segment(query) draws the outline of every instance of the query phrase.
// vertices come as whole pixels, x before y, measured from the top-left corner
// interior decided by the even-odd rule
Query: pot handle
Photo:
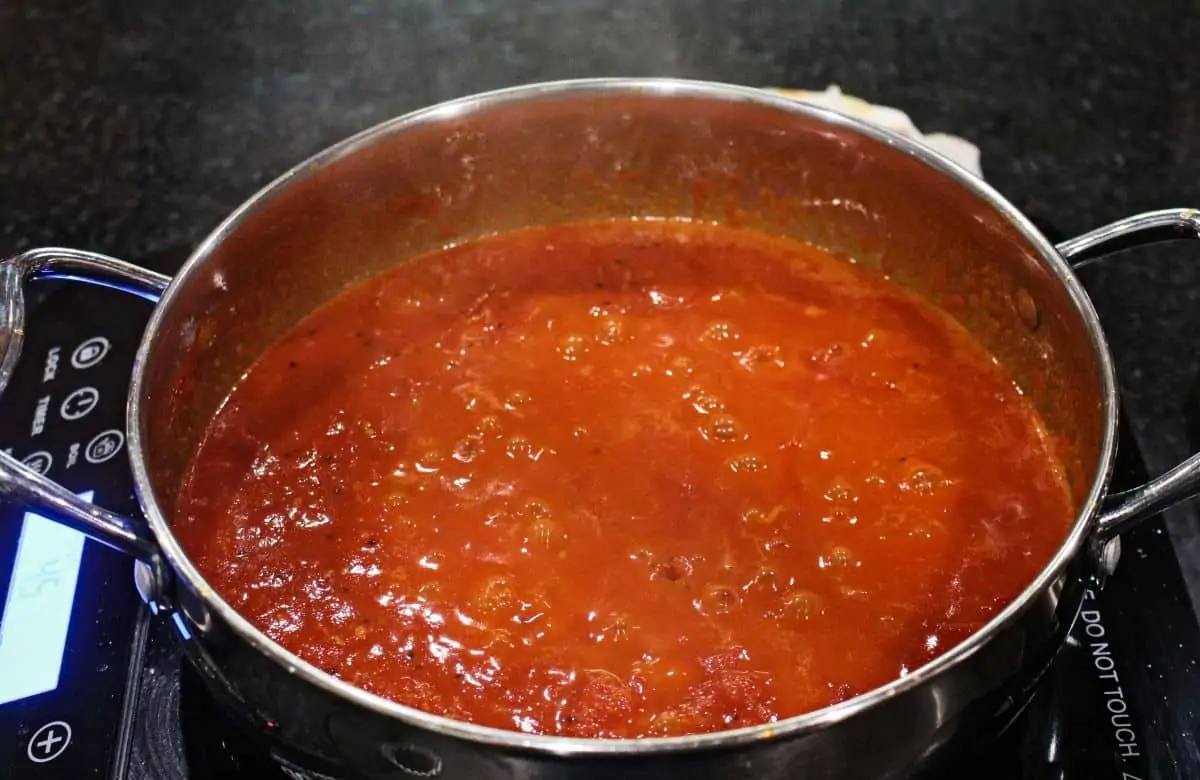
[[[1073,270],[1077,270],[1106,255],[1126,249],[1177,239],[1200,239],[1200,209],[1170,209],[1136,215],[1113,223],[1057,245],[1056,249]],[[1108,496],[1097,523],[1097,536],[1101,542],[1108,542],[1146,518],[1200,494],[1200,453],[1191,456],[1170,470],[1140,486]]]
[[[73,249],[45,248],[31,250],[0,262],[0,396],[10,380],[20,355],[24,331],[25,311],[24,285],[39,279],[62,279],[79,281],[132,293],[155,303],[170,282],[170,277],[102,255]],[[130,554],[148,565],[159,583],[164,568],[152,532],[145,522],[124,517],[84,501],[69,490],[30,469],[12,457],[0,452],[0,502],[9,502],[36,512],[118,550]]]

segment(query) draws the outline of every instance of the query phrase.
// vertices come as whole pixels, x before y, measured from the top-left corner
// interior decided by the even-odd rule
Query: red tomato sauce
[[[687,223],[629,221],[528,229],[485,238],[412,260],[337,297],[304,320],[251,367],[214,419],[182,485],[175,530],[207,579],[237,610],[290,651],[347,682],[419,709],[490,726],[551,735],[630,737],[699,733],[769,722],[825,706],[889,682],[952,648],[1010,602],[1048,562],[1074,516],[1066,481],[1033,407],[998,363],[951,318],[895,284],[808,246],[745,230]]]

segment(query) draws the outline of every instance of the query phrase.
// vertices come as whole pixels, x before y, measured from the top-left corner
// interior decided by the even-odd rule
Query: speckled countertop
[[[953,131],[979,144],[987,178],[1029,214],[1068,236],[1140,210],[1200,203],[1200,12],[1187,0],[1118,0],[1104,4],[1041,0],[997,2],[786,0],[558,0],[424,0],[201,2],[15,0],[0,4],[0,254],[41,243],[76,245],[130,258],[193,243],[261,184],[330,142],[411,108],[472,92],[535,80],[596,75],[666,75],[819,89],[832,82],[864,98],[901,107],[925,130]],[[1111,259],[1084,272],[1084,280],[1101,313],[1117,362],[1125,401],[1151,472],[1162,471],[1189,452],[1182,407],[1200,368],[1193,344],[1200,322],[1200,246],[1177,245]],[[1186,509],[1170,514],[1171,533],[1190,561],[1200,561],[1200,529],[1195,512]],[[1200,586],[1200,567],[1192,566],[1192,584]]]

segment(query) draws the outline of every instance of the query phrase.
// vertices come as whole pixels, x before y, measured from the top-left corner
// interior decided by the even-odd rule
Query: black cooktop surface
[[[179,780],[304,777],[271,763],[257,742],[229,726],[185,663],[170,620],[150,616],[133,589],[131,560],[10,506],[0,506],[0,584],[6,597],[0,631],[0,735],[0,776],[10,778],[118,778],[122,780]],[[1194,739],[1198,727],[1200,634],[1168,534],[1156,518],[1126,536],[1119,572],[1085,604],[1082,617],[1028,709],[999,742],[982,746],[948,776],[987,779],[1171,780],[1200,777],[1200,757]],[[123,416],[131,359],[150,308],[117,293],[78,286],[43,285],[29,320],[24,359],[0,409],[0,448],[98,502],[124,513],[137,511],[124,449]],[[1115,490],[1146,479],[1134,442],[1123,432]],[[174,254],[155,265],[168,270],[180,259]]]

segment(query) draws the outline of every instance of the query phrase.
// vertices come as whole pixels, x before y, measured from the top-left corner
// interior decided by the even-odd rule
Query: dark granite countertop
[[[130,258],[194,242],[261,184],[327,144],[393,115],[445,98],[528,81],[595,75],[666,75],[819,89],[836,82],[849,93],[906,109],[922,129],[957,132],[980,145],[987,178],[1026,212],[1068,236],[1140,210],[1200,204],[1200,15],[1187,0],[1117,0],[1105,4],[1036,0],[1005,3],[879,0],[679,0],[424,0],[204,2],[13,0],[0,4],[0,254],[42,243],[76,245]],[[1181,407],[1200,367],[1191,339],[1200,327],[1200,246],[1179,245],[1112,258],[1083,274],[1107,328],[1128,410],[1151,471],[1162,471],[1189,452]],[[1187,508],[1170,516],[1171,533],[1200,557],[1196,514]]]

